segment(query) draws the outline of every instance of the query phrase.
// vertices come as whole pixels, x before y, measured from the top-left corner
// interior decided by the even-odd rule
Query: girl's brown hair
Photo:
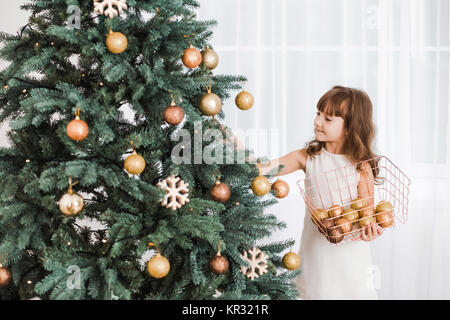
[[[323,95],[319,100],[317,104],[317,109],[329,115],[342,117],[344,120],[345,140],[342,149],[343,154],[353,163],[358,163],[357,169],[361,171],[362,163],[367,159],[372,169],[374,178],[376,178],[379,172],[378,165],[379,158],[372,151],[371,145],[375,135],[375,130],[372,118],[372,103],[366,92],[353,88],[341,86],[335,86]],[[306,144],[307,154],[312,157],[318,154],[325,146],[325,142],[314,139]]]

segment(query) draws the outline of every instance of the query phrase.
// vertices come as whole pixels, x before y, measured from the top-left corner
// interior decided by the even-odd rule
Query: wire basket
[[[362,230],[371,223],[376,223],[378,228],[388,229],[394,228],[396,224],[406,222],[408,214],[408,198],[411,181],[404,173],[385,156],[377,156],[377,157],[351,165],[330,170],[314,176],[308,176],[297,181],[299,187],[312,221],[327,240],[334,244],[342,244],[350,240],[360,239]],[[372,167],[362,165],[366,162],[372,164]]]

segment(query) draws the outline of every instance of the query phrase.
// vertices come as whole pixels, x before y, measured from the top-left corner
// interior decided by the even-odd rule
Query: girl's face
[[[314,128],[315,136],[316,140],[326,142],[342,142],[344,138],[345,134],[344,125],[344,119],[341,117],[334,117],[330,115],[324,113],[317,109],[316,117],[314,121]]]

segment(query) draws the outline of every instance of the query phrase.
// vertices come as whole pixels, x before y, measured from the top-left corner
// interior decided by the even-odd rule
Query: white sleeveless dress
[[[374,267],[371,260],[371,253],[369,242],[361,240],[355,241],[351,240],[337,245],[330,243],[319,231],[312,221],[309,213],[305,210],[304,224],[299,251],[301,262],[301,274],[294,281],[300,293],[299,299],[305,300],[310,299],[378,299],[374,283]],[[332,154],[323,147],[321,153],[312,158],[308,157],[306,164],[305,191],[315,207],[327,209],[335,204],[346,204],[357,197],[357,187],[360,175],[344,155]]]

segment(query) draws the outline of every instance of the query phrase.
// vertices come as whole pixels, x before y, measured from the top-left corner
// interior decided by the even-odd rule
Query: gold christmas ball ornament
[[[163,115],[166,122],[172,125],[177,125],[181,123],[184,118],[185,115],[183,109],[175,104],[173,100],[171,104],[171,105],[166,108]]]
[[[289,252],[283,256],[282,262],[285,268],[292,271],[298,269],[300,265],[300,258],[296,253],[292,252]]]
[[[71,139],[78,142],[79,141],[83,140],[87,137],[89,132],[89,128],[85,121],[81,120],[79,116],[80,112],[80,108],[79,107],[75,113],[76,116],[75,119],[70,122],[69,123],[66,128],[67,134]]]
[[[237,107],[242,110],[246,110],[250,109],[253,105],[254,103],[254,99],[252,95],[248,92],[244,90],[243,90],[236,96],[235,101]]]
[[[158,252],[157,254],[148,261],[147,266],[148,273],[153,277],[159,279],[164,277],[169,273],[170,269],[170,264],[169,260]]]
[[[209,87],[208,86],[207,93],[202,96],[199,103],[199,109],[203,115],[208,116],[214,116],[220,113],[222,106],[222,102],[219,96],[211,92],[211,88]]]
[[[145,160],[142,156],[137,153],[134,146],[132,141],[130,141],[130,145],[131,144],[133,149],[133,153],[129,156],[128,156],[124,162],[124,166],[127,172],[135,175],[140,174],[144,171],[146,164]]]
[[[191,43],[190,47],[185,50],[182,57],[182,61],[185,66],[192,69],[197,67],[201,64],[202,60],[202,54],[195,48],[194,48]]]
[[[289,184],[284,181],[279,179],[273,183],[271,188],[274,190],[275,190],[275,196],[280,199],[286,197],[289,193]]]
[[[330,218],[335,218],[339,217],[343,214],[344,210],[344,206],[334,205],[330,207],[328,211],[328,214]]]
[[[348,220],[352,222],[355,222],[358,218],[359,220],[359,214],[357,210],[350,208],[343,210],[343,217]]]
[[[12,275],[11,277],[11,272],[6,268],[1,265],[1,262],[0,265],[0,287],[4,287],[7,286],[10,282]]]
[[[69,185],[68,192],[62,196],[58,203],[61,212],[66,216],[70,217],[77,216],[82,210],[84,206],[84,200],[82,196],[76,193],[72,190],[73,185],[77,184],[79,182],[72,183],[72,179],[69,177]]]
[[[201,52],[202,56],[202,61],[204,66],[209,69],[212,70],[216,68],[219,62],[219,57],[217,53],[213,50],[208,47],[206,49]]]
[[[251,184],[251,187],[255,195],[259,196],[263,196],[270,192],[271,188],[271,184],[269,180],[264,176],[256,176],[258,177],[254,178]]]
[[[358,198],[353,199],[351,204],[351,208],[357,210],[359,210],[367,206],[368,205],[368,201],[366,199],[362,199],[358,197]]]
[[[230,198],[231,192],[230,187],[225,183],[219,181],[221,180],[217,180],[213,188],[212,188],[210,193],[212,198],[216,201],[223,203],[225,203]]]
[[[124,52],[127,49],[128,43],[127,37],[123,34],[119,32],[114,32],[110,30],[106,40],[106,45],[109,51],[114,54],[120,54]]]

